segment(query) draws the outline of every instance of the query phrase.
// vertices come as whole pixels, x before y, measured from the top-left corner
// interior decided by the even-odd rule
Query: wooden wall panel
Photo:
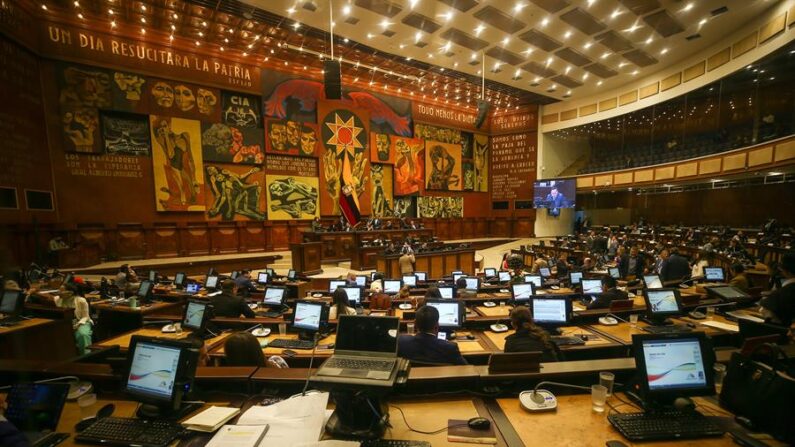
[[[569,120],[577,118],[577,114],[578,112],[576,108],[575,109],[571,109],[563,111],[560,114],[560,120],[563,121]]]
[[[661,82],[661,91],[665,91],[678,86],[681,82],[681,73],[676,73],[672,75],[665,78]]]
[[[723,170],[728,171],[740,169],[744,169],[746,161],[746,153],[736,154],[730,155],[723,157]]]
[[[214,254],[222,254],[235,253],[238,251],[239,241],[238,231],[234,223],[227,223],[211,226],[211,235],[212,247],[211,252]]]
[[[721,168],[721,161],[720,157],[715,159],[705,160],[699,162],[699,166],[698,173],[700,175],[708,174],[720,172]]]
[[[242,234],[241,238],[241,251],[250,252],[262,251],[266,250],[267,244],[266,231],[261,222],[246,222],[241,226],[240,230]]]
[[[150,237],[148,238],[150,242],[150,246],[152,250],[151,257],[175,257],[180,256],[180,248],[179,244],[180,240],[179,234],[179,230],[176,224],[157,224],[150,232]]]
[[[475,234],[478,235],[490,235],[489,227],[488,222],[486,219],[478,219],[475,223]]]
[[[550,124],[558,122],[559,117],[558,113],[555,113],[551,114],[543,115],[542,120],[542,124]]]
[[[785,27],[786,17],[786,13],[783,13],[778,16],[766,24],[760,29],[759,36],[759,42],[763,43],[780,33],[784,31]]]
[[[628,184],[633,182],[633,173],[631,172],[626,172],[622,173],[618,173],[614,175],[614,183],[617,185],[624,184]]]
[[[634,172],[634,182],[646,182],[654,180],[654,169],[648,169],[646,170],[642,170]]]
[[[613,109],[617,107],[617,98],[611,98],[599,102],[599,110],[600,112],[609,110]]]
[[[689,163],[678,165],[676,171],[676,177],[679,178],[693,176],[697,174],[698,168],[698,162],[692,162],[694,163]]]
[[[670,166],[668,167],[655,168],[655,180],[664,180],[673,178],[675,174],[675,166]]]
[[[590,176],[586,177],[578,177],[577,180],[576,187],[578,188],[582,188],[593,187],[594,183],[594,177]]]
[[[731,48],[725,48],[725,49],[708,58],[707,61],[707,70],[711,71],[721,66],[730,61],[731,57]]]
[[[530,235],[534,234],[534,228],[535,220],[519,219],[514,222],[513,229],[513,233],[511,237],[522,238],[530,237]]]
[[[594,185],[597,186],[602,186],[610,184],[612,184],[613,179],[613,175],[611,174],[607,174],[609,175],[599,175],[594,178]]]
[[[654,82],[656,83],[651,84],[640,89],[640,99],[642,99],[655,95],[659,93],[659,82]]]
[[[732,55],[734,59],[749,51],[756,47],[757,41],[757,31],[753,31],[752,33],[740,40],[733,44],[732,49]]]
[[[685,69],[683,75],[685,83],[700,76],[705,73],[705,69],[706,65],[705,61],[702,61],[694,65]]]
[[[182,239],[183,255],[192,256],[211,255],[211,236],[209,228],[205,225],[198,223],[192,223],[187,225],[187,227],[182,233]]]
[[[773,160],[773,146],[769,146],[761,148],[748,152],[748,166],[750,167],[762,165],[771,163]]]
[[[775,160],[776,162],[788,160],[795,158],[795,140],[791,140],[784,143],[775,146]]]
[[[597,105],[596,103],[588,105],[579,108],[579,116],[582,117],[591,115],[597,113],[598,109]]]
[[[619,105],[622,106],[636,102],[638,98],[638,90],[634,90],[623,94],[619,96]]]
[[[510,237],[510,221],[506,219],[497,219],[491,221],[491,226],[492,230],[491,233],[492,237]]]
[[[462,223],[462,219],[452,219],[449,223],[449,229],[448,240],[456,240],[464,238],[463,234]]]
[[[136,259],[144,258],[146,251],[146,239],[144,229],[142,225],[120,225],[118,227],[116,243],[116,257],[121,260]]]
[[[283,250],[289,248],[289,228],[285,226],[272,226],[271,229],[270,241],[274,250]]]

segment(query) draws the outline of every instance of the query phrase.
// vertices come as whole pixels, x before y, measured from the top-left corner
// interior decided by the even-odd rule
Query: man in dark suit
[[[683,280],[690,276],[691,270],[687,259],[678,254],[678,250],[674,247],[669,250],[670,255],[664,260],[660,269],[660,278],[663,283]]]
[[[235,285],[237,289],[237,294],[246,297],[250,296],[251,292],[256,292],[257,289],[251,280],[251,274],[250,270],[242,270],[238,276],[234,279]]]
[[[439,330],[439,311],[434,307],[426,305],[417,309],[415,320],[416,335],[400,335],[398,342],[398,355],[403,358],[424,363],[462,365],[468,364],[462,356],[457,345],[437,338]]]
[[[782,256],[779,266],[779,271],[782,277],[781,287],[775,290],[769,295],[761,300],[762,314],[773,323],[789,326],[795,321],[795,253],[790,252]]]
[[[637,247],[632,247],[629,254],[621,257],[618,265],[621,278],[625,278],[630,275],[640,279],[644,271],[645,264],[645,260],[643,256],[639,251]]]
[[[246,302],[245,298],[236,295],[236,285],[234,280],[228,279],[221,284],[222,294],[211,297],[211,302],[214,308],[214,316],[220,317],[238,318],[241,314],[248,318],[255,318],[255,313],[249,307]]]
[[[557,187],[554,185],[545,199],[548,208],[559,208],[567,206],[567,201],[564,195],[559,192]]]
[[[618,289],[616,279],[610,276],[606,276],[602,278],[602,285],[603,293],[597,295],[596,299],[587,306],[588,310],[592,309],[609,308],[611,303],[616,300],[624,300],[628,299],[628,294],[624,291]]]

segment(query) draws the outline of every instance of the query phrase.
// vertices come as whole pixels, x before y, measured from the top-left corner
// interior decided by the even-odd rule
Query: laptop
[[[12,386],[6,398],[7,406],[5,413],[5,418],[21,431],[32,447],[56,445],[68,437],[68,434],[55,432],[65,404],[69,389],[69,384],[42,383],[38,384],[32,383],[19,383]]]
[[[316,375],[381,380],[389,380],[394,372],[397,361],[397,346],[399,323],[399,319],[394,317],[355,316],[344,315],[339,317],[336,340],[336,345],[334,353],[318,370]]]

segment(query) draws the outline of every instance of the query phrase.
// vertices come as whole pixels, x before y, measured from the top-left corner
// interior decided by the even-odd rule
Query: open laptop
[[[399,323],[399,318],[393,317],[356,316],[344,315],[339,317],[336,340],[336,345],[334,353],[318,370],[317,375],[382,380],[389,380],[394,372],[397,361],[397,346]]]
[[[55,432],[64,407],[69,389],[69,384],[39,383],[19,383],[12,386],[6,398],[7,406],[5,413],[5,418],[21,431],[32,447],[56,445],[69,435]]]

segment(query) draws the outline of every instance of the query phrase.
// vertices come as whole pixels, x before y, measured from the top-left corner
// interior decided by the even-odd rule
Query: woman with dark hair
[[[558,361],[558,349],[556,344],[552,340],[549,334],[542,328],[534,324],[531,311],[527,306],[516,306],[510,314],[511,325],[516,332],[506,337],[504,352],[521,352],[538,351],[542,352],[542,362]]]
[[[234,333],[227,338],[224,344],[225,362],[227,366],[266,366],[264,353],[257,338],[249,332],[244,331]]]
[[[349,306],[349,299],[346,291],[342,288],[337,288],[332,295],[332,304],[329,311],[329,320],[336,320],[341,315],[356,315],[356,309]]]

